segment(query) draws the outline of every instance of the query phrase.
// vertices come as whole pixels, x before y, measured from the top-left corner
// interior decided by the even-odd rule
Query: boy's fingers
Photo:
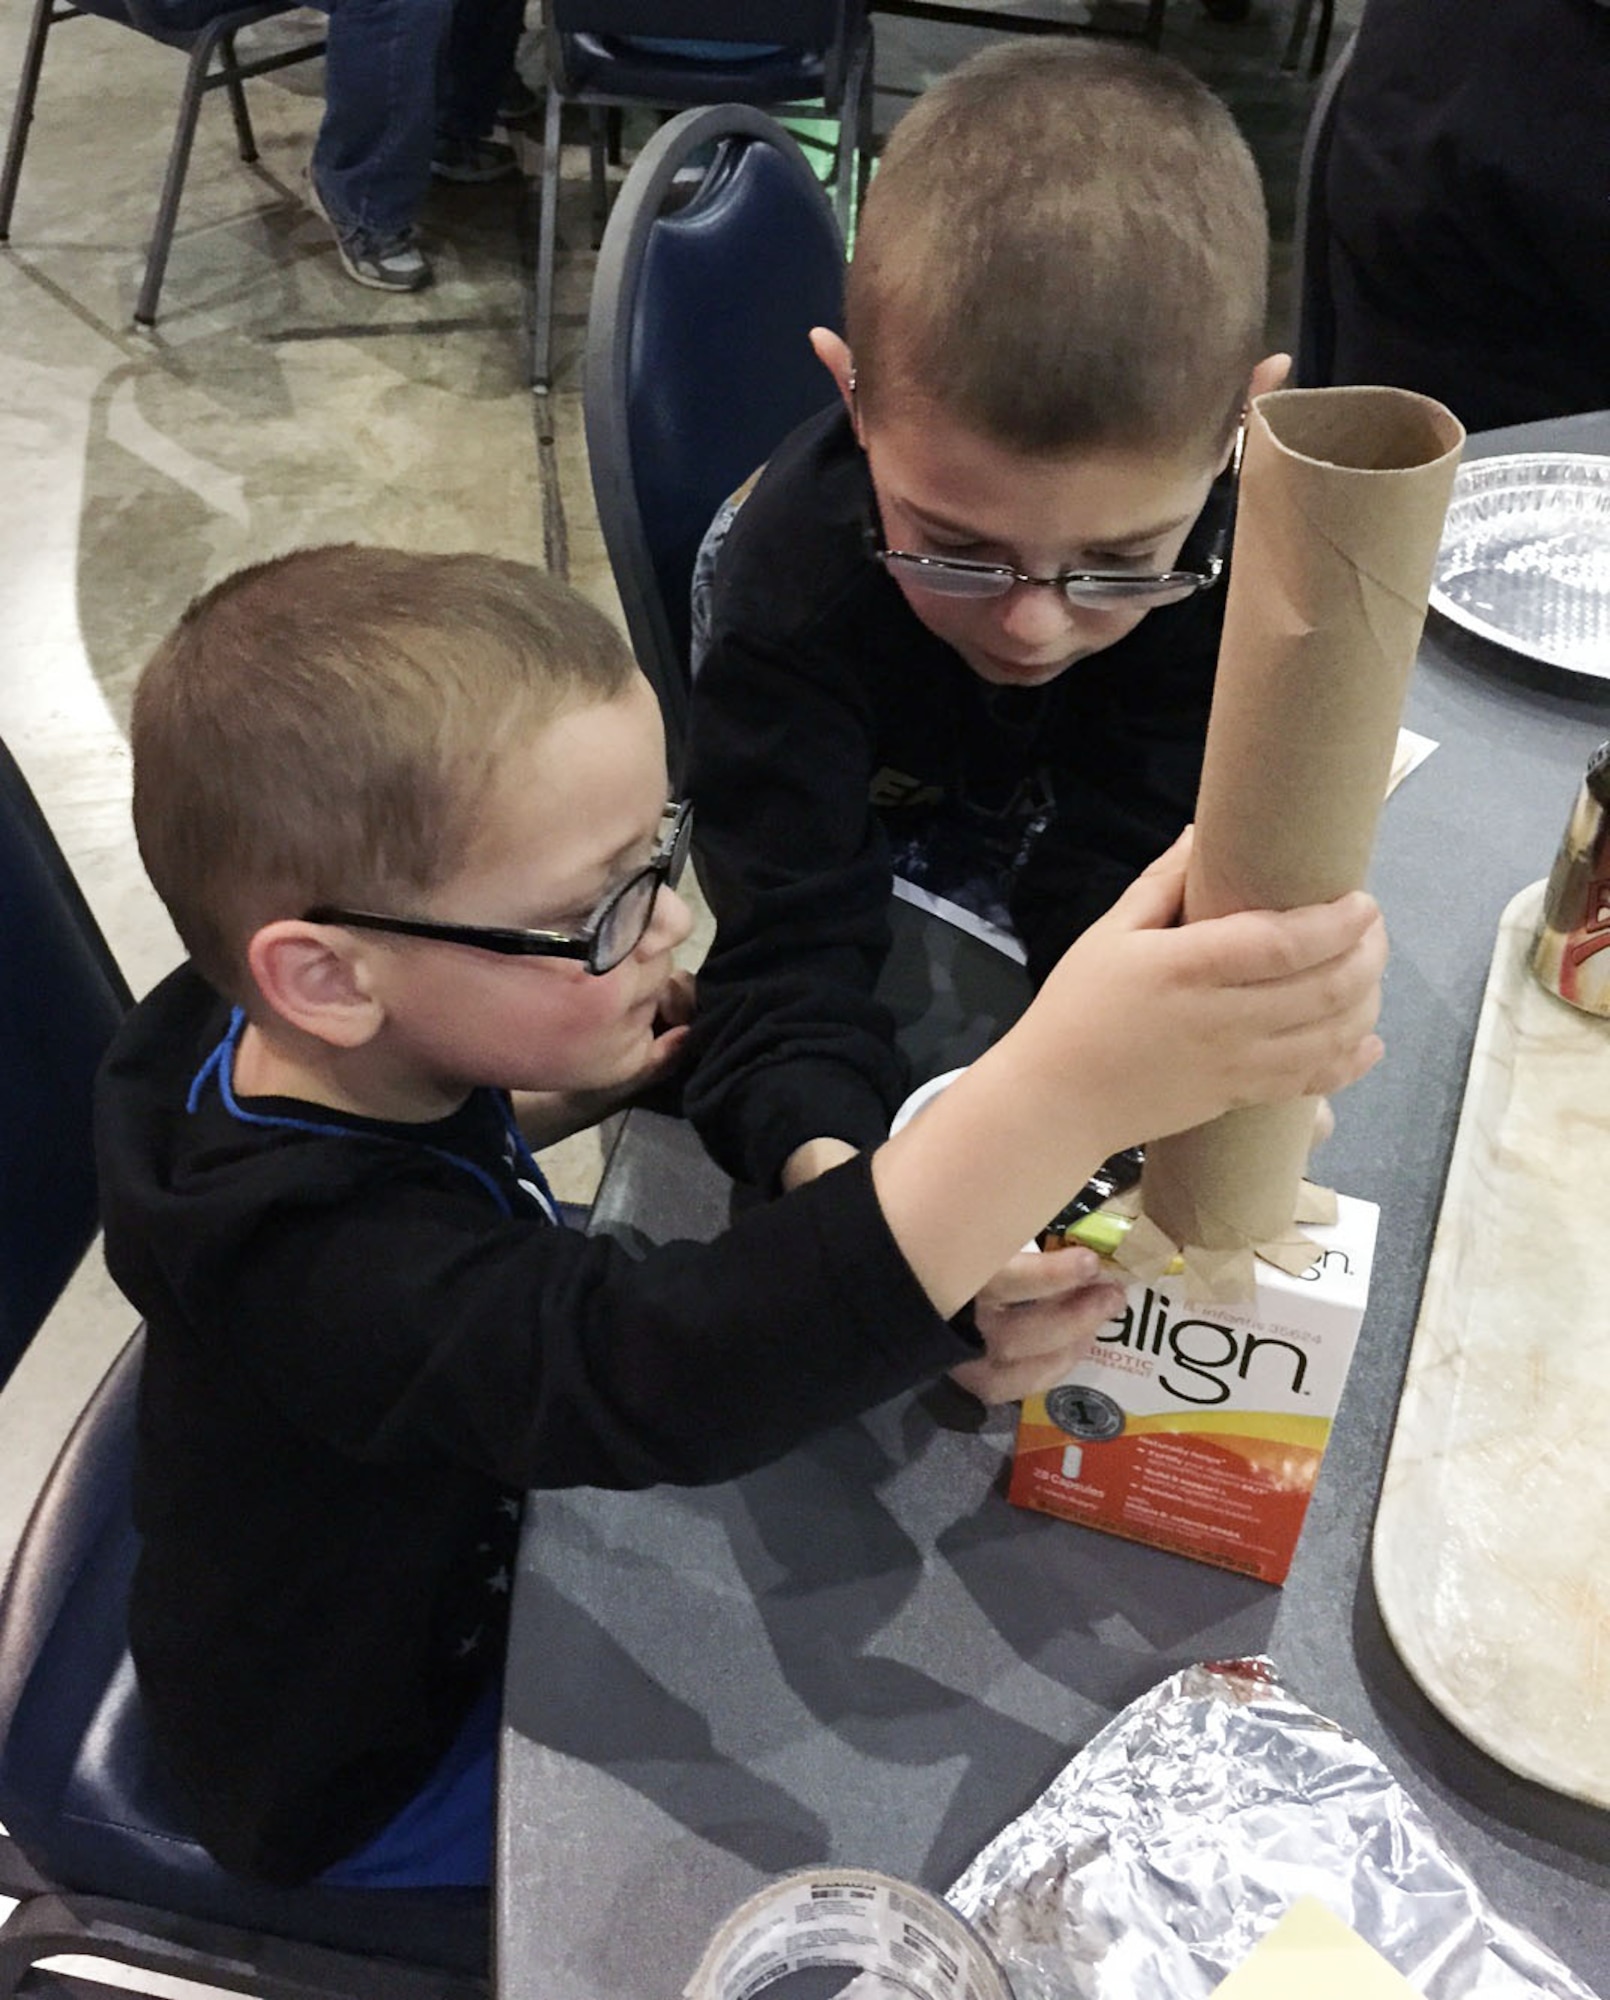
[[[1187,927],[1182,936],[1201,952],[1207,975],[1227,984],[1253,986],[1289,980],[1344,957],[1368,940],[1368,948],[1385,965],[1386,933],[1374,898],[1356,890],[1331,903],[1305,906],[1294,910],[1241,912]]]
[[[696,984],[694,974],[679,968],[671,973],[660,996],[657,1012],[658,1021],[666,1028],[684,1026],[693,1020],[696,1002]]]
[[[1126,929],[1161,929],[1170,927],[1179,920],[1194,829],[1188,826],[1177,840],[1139,875],[1114,906],[1112,914]]]
[[[1009,1260],[978,1296],[981,1303],[1019,1308],[1027,1304],[1063,1295],[1096,1281],[1103,1269],[1102,1259],[1083,1245],[1052,1253],[1024,1252]]]
[[[1352,1049],[1337,1059],[1337,1065],[1326,1068],[1312,1077],[1301,1093],[1306,1096],[1323,1096],[1328,1092],[1346,1087],[1358,1081],[1378,1064],[1384,1054],[1384,1043],[1378,1035],[1371,1033],[1361,1038]]]
[[[1267,1030],[1272,1036],[1317,1031],[1356,1037],[1375,1027],[1381,1003],[1381,977],[1387,957],[1384,927],[1372,926],[1350,950],[1281,981],[1271,981],[1245,991],[1264,1007]]]
[[[687,1026],[675,1026],[656,1034],[642,1072],[642,1081],[655,1080],[673,1068],[683,1057],[690,1032]]]
[[[1037,1308],[1009,1318],[1009,1332],[1003,1335],[986,1323],[981,1328],[986,1338],[986,1354],[951,1371],[954,1380],[987,1403],[1001,1403],[1043,1391],[1062,1381],[1099,1326],[1122,1311],[1125,1292],[1115,1284],[1092,1287],[1082,1295],[1080,1310],[1055,1318]]]

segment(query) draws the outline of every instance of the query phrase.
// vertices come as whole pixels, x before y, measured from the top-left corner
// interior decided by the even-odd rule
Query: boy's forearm
[[[1017,1033],[1000,1042],[873,1156],[873,1179],[888,1226],[938,1313],[947,1317],[960,1310],[1125,1139],[1100,1129],[1089,1098],[1081,1105],[1067,1085],[1068,1068],[1049,1072]]]

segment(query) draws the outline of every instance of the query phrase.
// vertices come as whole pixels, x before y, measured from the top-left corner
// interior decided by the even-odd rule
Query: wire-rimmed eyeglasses
[[[925,592],[954,598],[987,599],[1002,596],[1020,586],[1057,588],[1071,606],[1095,609],[1137,604],[1153,607],[1176,603],[1218,584],[1229,549],[1234,517],[1234,495],[1244,449],[1245,423],[1238,428],[1229,466],[1215,484],[1200,565],[1150,573],[1126,571],[1066,570],[1047,577],[1020,571],[1010,565],[934,556],[883,546],[881,532],[870,530],[871,552],[893,577]]]
[[[304,921],[342,925],[462,945],[508,956],[552,957],[584,961],[589,973],[602,976],[628,959],[649,930],[660,886],[677,887],[690,851],[693,817],[691,802],[684,800],[667,806],[654,852],[648,863],[607,895],[577,932],[473,925],[391,915],[319,904],[305,913]]]

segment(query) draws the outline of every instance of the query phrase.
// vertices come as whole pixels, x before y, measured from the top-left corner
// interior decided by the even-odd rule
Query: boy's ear
[[[1258,363],[1252,372],[1247,397],[1248,404],[1257,396],[1277,390],[1286,385],[1292,368],[1292,358],[1289,354],[1277,353],[1267,357]]]
[[[332,1047],[346,1049],[361,1047],[376,1034],[386,1018],[383,1006],[372,988],[367,957],[359,941],[340,927],[283,918],[260,927],[247,946],[248,967],[264,1001],[282,1021]]]
[[[815,355],[832,377],[854,425],[857,417],[852,390],[853,360],[850,350],[841,336],[826,327],[812,328],[809,338]]]

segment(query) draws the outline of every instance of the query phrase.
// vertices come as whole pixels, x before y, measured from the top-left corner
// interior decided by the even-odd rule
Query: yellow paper
[[[1246,1960],[1215,1989],[1213,2000],[1418,2000],[1417,1990],[1368,1944],[1317,1899],[1303,1898],[1276,1924]]]

